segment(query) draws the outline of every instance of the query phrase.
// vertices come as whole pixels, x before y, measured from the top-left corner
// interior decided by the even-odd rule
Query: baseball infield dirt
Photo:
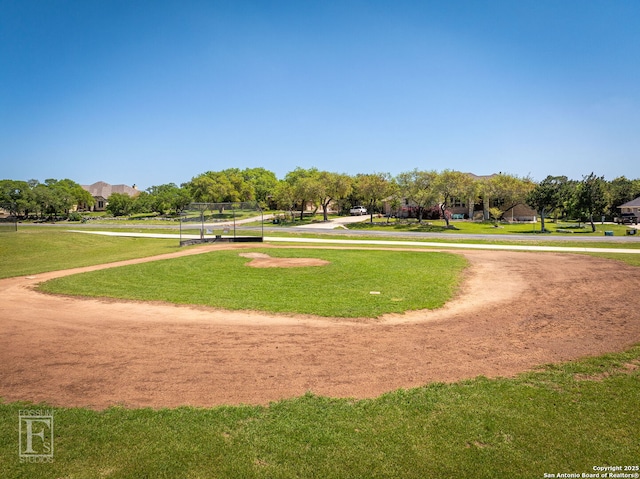
[[[115,405],[130,407],[172,407],[181,405],[262,404],[311,392],[319,395],[362,398],[373,397],[394,389],[414,387],[437,381],[448,382],[478,376],[510,376],[543,364],[622,350],[640,341],[640,314],[632,302],[640,288],[640,270],[618,262],[579,255],[481,251],[459,252],[471,263],[458,296],[442,309],[386,316],[378,320],[299,317],[244,311],[238,312],[156,303],[87,299],[47,295],[32,290],[41,281],[78,272],[208,251],[222,247],[213,245],[159,257],[0,280],[0,397],[5,401],[45,402],[57,406],[78,406],[100,409]],[[253,261],[270,261],[263,257]]]

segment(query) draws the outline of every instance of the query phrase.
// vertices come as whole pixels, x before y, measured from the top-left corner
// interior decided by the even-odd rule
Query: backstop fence
[[[227,202],[223,203],[192,203],[181,212],[180,225],[180,246],[202,243],[217,242],[262,242],[264,237],[263,212],[257,202]]]

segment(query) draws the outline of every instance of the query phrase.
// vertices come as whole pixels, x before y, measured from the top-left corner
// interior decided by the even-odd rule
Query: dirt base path
[[[459,297],[441,310],[386,316],[380,320],[351,321],[227,311],[152,303],[70,298],[40,294],[31,288],[40,281],[76,272],[113,266],[107,265],[0,280],[0,398],[102,409],[114,404],[129,407],[172,407],[182,405],[261,404],[310,392],[337,397],[373,397],[390,390],[418,386],[434,381],[452,381],[478,376],[510,376],[538,365],[622,350],[640,341],[640,314],[631,301],[640,289],[640,270],[612,261],[576,255],[480,251],[461,252],[472,264]],[[220,248],[216,245],[163,256],[168,257]],[[115,264],[126,264],[152,260],[148,258]]]

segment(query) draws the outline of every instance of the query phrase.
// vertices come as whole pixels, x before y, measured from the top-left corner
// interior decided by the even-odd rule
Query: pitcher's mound
[[[248,266],[261,268],[276,267],[285,268],[296,267],[319,266],[323,266],[329,264],[328,261],[316,258],[282,258],[272,257],[263,253],[251,252],[253,253],[240,253],[239,256],[253,259],[246,265]]]

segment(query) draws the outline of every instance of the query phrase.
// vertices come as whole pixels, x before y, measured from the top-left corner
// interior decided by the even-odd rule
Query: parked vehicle
[[[621,224],[638,224],[638,217],[633,213],[622,213],[620,216],[615,218],[615,222]]]
[[[363,215],[367,214],[367,211],[365,207],[361,206],[356,206],[350,209],[350,214],[353,215]]]

